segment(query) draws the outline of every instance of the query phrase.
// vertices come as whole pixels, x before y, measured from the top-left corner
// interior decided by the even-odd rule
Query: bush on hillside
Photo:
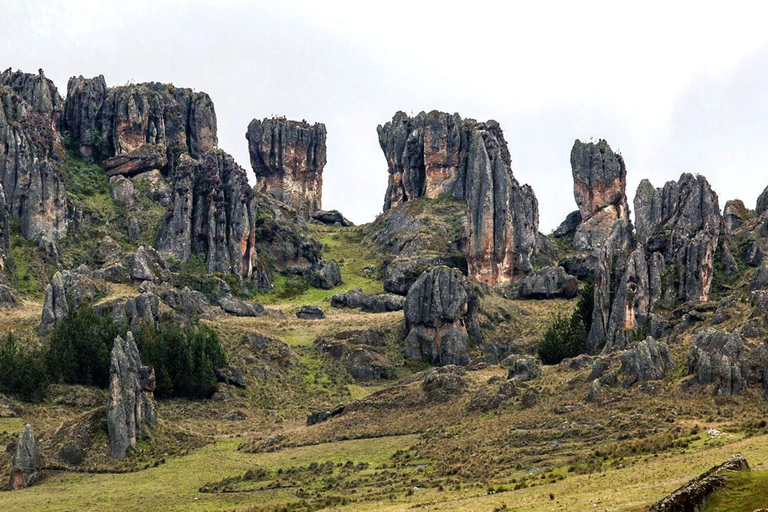
[[[544,364],[557,364],[563,360],[587,352],[587,337],[591,328],[592,316],[592,311],[594,307],[594,282],[590,279],[583,288],[572,316],[568,318],[558,315],[545,331],[544,336],[538,347],[538,354]]]
[[[2,343],[0,347],[0,390],[9,394],[14,395],[27,402],[39,402],[45,399],[48,392],[49,380],[45,370],[44,357],[41,350],[37,349],[29,351],[24,351],[12,332]]]

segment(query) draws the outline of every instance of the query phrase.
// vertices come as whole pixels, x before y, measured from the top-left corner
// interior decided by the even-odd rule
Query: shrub
[[[91,196],[99,194],[110,194],[109,179],[105,172],[100,166],[88,163],[81,159],[69,156],[62,167],[65,175],[67,192],[79,196]]]
[[[52,380],[72,384],[94,385],[105,388],[109,383],[110,354],[114,340],[121,332],[110,316],[100,316],[89,303],[72,310],[58,323],[51,335],[51,341],[46,360],[46,368]]]
[[[591,327],[592,313],[594,306],[594,282],[590,279],[583,288],[572,316],[568,318],[558,315],[545,331],[544,336],[538,347],[538,355],[545,364],[557,364],[566,358],[574,357],[587,351],[587,337]]]
[[[215,302],[219,299],[220,293],[220,283],[216,278],[208,273],[207,267],[205,261],[200,257],[192,254],[186,261],[178,264],[178,277],[175,284],[180,288],[187,287],[193,290],[199,291],[206,295],[209,299]]]
[[[44,358],[41,350],[35,350],[24,353],[12,332],[0,346],[0,388],[4,392],[15,395],[27,402],[40,402],[46,398],[48,391],[49,381],[45,369]]]
[[[178,397],[207,398],[217,391],[217,382],[214,369],[227,365],[226,358],[217,333],[207,326],[181,328],[177,323],[168,322],[157,327],[145,326],[137,332],[137,343],[144,365],[154,366],[156,379],[156,395],[160,398]]]

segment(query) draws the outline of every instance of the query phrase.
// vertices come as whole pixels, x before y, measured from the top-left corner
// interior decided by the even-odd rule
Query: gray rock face
[[[695,375],[698,383],[704,386],[712,384],[716,394],[724,396],[740,394],[748,383],[764,382],[764,371],[768,357],[764,346],[757,348],[749,348],[743,338],[737,333],[711,329],[698,334],[688,356],[688,374]]]
[[[27,424],[22,432],[19,436],[14,456],[12,462],[9,486],[12,490],[18,490],[30,486],[36,478],[37,474],[37,468],[40,456],[37,439],[34,430],[31,425]]]
[[[156,422],[157,414],[154,396],[155,380],[154,369],[143,366],[132,333],[128,331],[125,340],[118,336],[115,340],[111,354],[109,397],[107,404],[107,424],[112,457],[118,459],[125,459],[128,448],[135,448],[137,439],[141,437],[145,429]]]
[[[137,191],[131,180],[122,176],[112,176],[109,181],[111,190],[111,196],[114,201],[123,203],[129,206],[132,205],[137,198]]]
[[[46,78],[42,70],[36,75],[8,70],[0,73],[0,183],[3,187],[6,206],[11,217],[19,220],[22,235],[27,239],[36,241],[54,260],[57,256],[55,243],[65,236],[67,228],[67,203],[64,178],[59,168],[64,156],[59,130],[63,101],[53,83]]]
[[[726,233],[733,233],[743,225],[750,217],[750,213],[746,208],[741,200],[730,200],[725,203],[723,214],[723,220]]]
[[[581,210],[577,210],[570,213],[562,223],[554,230],[553,235],[556,238],[560,238],[571,235],[574,235],[582,220]]]
[[[598,402],[602,395],[602,386],[599,379],[595,378],[592,382],[590,389],[586,398],[586,402]]]
[[[110,175],[133,175],[165,167],[169,163],[174,166],[180,154],[186,153],[195,158],[200,158],[217,146],[217,125],[213,103],[206,93],[154,82],[113,87],[107,87],[103,76],[87,79],[80,76],[71,78],[68,83],[62,126],[79,148],[82,155],[90,161],[103,161]]]
[[[766,187],[757,199],[755,211],[756,215],[760,216],[766,211],[768,211],[768,187]]]
[[[446,267],[437,267],[425,273],[413,284],[407,295],[404,309],[406,329],[405,351],[406,357],[416,360],[423,360],[435,365],[465,365],[469,363],[469,338],[465,321],[468,310],[468,302],[469,296],[465,287],[463,276],[457,270]]]
[[[527,299],[549,299],[559,297],[571,299],[578,294],[578,281],[575,277],[568,275],[562,267],[547,267],[535,273],[520,279],[515,287],[520,298]]]
[[[173,193],[170,207],[162,224],[158,240],[158,250],[184,261],[194,254],[204,258],[209,272],[233,273],[246,278],[254,278],[257,272],[256,241],[256,206],[245,170],[238,166],[230,156],[221,150],[211,150],[200,162],[183,156],[173,173]]]
[[[310,215],[313,219],[323,224],[330,225],[334,225],[344,227],[349,227],[355,225],[347,219],[337,210],[319,210]]]
[[[341,274],[338,263],[334,260],[326,261],[322,267],[310,276],[310,285],[316,288],[330,290],[341,283]]]
[[[10,243],[11,219],[9,213],[5,193],[1,182],[0,185],[0,275],[6,272],[6,261],[8,257],[10,248]]]
[[[601,139],[598,143],[586,143],[576,140],[571,152],[571,164],[574,183],[574,195],[581,217],[581,222],[575,231],[573,244],[576,251],[597,255],[610,236],[617,223],[625,225],[620,231],[623,239],[612,242],[624,247],[632,244],[631,226],[629,220],[629,209],[625,192],[626,182],[626,168],[622,156],[614,153],[606,141]]]
[[[625,351],[621,356],[621,366],[620,373],[626,375],[623,387],[629,387],[638,382],[663,379],[665,371],[675,366],[666,343],[657,341],[653,337],[649,337],[639,343],[633,348]]]
[[[746,460],[740,455],[735,455],[723,463],[714,467],[690,481],[667,496],[652,505],[648,512],[685,512],[702,510],[711,496],[720,488],[726,486],[727,480],[724,473],[738,471],[749,471],[750,467]]]
[[[140,246],[135,254],[134,261],[131,271],[131,278],[140,281],[153,281],[157,278],[151,269],[150,256],[144,246]]]
[[[509,151],[500,126],[494,120],[482,123],[469,119],[464,120],[459,116],[434,111],[427,114],[423,112],[412,118],[401,112],[397,113],[390,122],[378,127],[379,141],[388,163],[389,181],[384,207],[387,210],[400,204],[420,197],[435,198],[447,196],[466,201],[469,238],[464,248],[471,277],[487,284],[494,285],[511,281],[532,271],[531,258],[539,251],[538,222],[538,203],[532,189],[526,185],[520,186],[512,173]]]
[[[322,189],[322,172],[327,160],[326,151],[326,129],[324,124],[318,123],[311,125],[305,121],[291,121],[284,118],[273,118],[260,121],[254,118],[249,125],[246,135],[248,142],[251,164],[257,179],[257,187],[260,192],[270,195],[304,213],[309,215],[321,209]]]
[[[104,296],[107,291],[105,284],[99,280],[95,279],[88,269],[83,266],[74,271],[59,271],[54,274],[50,283],[46,288],[41,321],[39,332],[43,334],[48,332],[60,321],[68,315],[70,306],[77,308],[85,302],[93,302],[98,298]]]
[[[390,293],[378,294],[365,294],[360,288],[342,294],[334,295],[331,300],[331,306],[337,308],[353,308],[373,312],[381,312],[398,311],[403,309],[405,304],[406,298],[402,296]]]

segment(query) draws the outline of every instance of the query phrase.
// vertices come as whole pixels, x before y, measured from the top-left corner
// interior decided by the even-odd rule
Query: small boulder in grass
[[[325,319],[325,314],[319,307],[310,305],[303,305],[296,313],[296,315],[299,319],[310,320]]]

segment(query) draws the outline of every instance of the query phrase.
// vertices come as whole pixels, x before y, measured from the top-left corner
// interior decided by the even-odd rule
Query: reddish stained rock
[[[526,185],[521,186],[513,175],[508,147],[500,126],[496,121],[478,122],[472,119],[463,119],[458,115],[433,111],[429,113],[423,112],[412,118],[401,112],[396,113],[391,122],[378,127],[379,141],[388,164],[389,183],[384,206],[385,210],[420,197],[435,198],[448,196],[466,202],[469,237],[463,251],[467,258],[468,272],[471,277],[489,285],[495,285],[513,281],[533,271],[531,259],[540,250],[541,238],[538,232],[538,204],[532,189]]]
[[[251,164],[257,179],[257,189],[293,207],[308,216],[321,209],[322,199],[322,175],[326,160],[326,132],[325,125],[321,123],[310,124],[305,121],[293,121],[282,118],[273,118],[260,121],[254,118],[249,125],[246,135],[248,141]]]

